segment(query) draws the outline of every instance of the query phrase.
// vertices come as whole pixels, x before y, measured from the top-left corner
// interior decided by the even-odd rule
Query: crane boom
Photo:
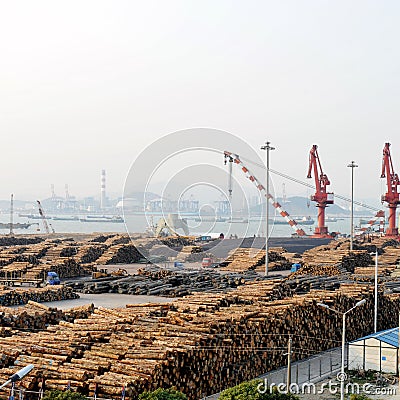
[[[51,233],[50,232],[50,229],[41,204],[39,200],[37,200],[38,207],[40,216],[41,216],[44,228],[47,234]]]
[[[267,199],[279,213],[299,236],[306,236],[305,231],[301,228],[300,228],[295,220],[291,219],[289,215],[273,197],[271,194],[267,193],[265,188],[243,163],[238,155],[224,150],[225,161],[227,159],[240,166],[243,172],[249,180],[255,184],[258,189],[262,192]]]
[[[309,154],[309,165],[307,178],[312,178],[312,173],[314,176],[316,190],[315,194],[311,196],[311,200],[317,203],[316,207],[318,208],[318,225],[315,229],[314,236],[319,237],[329,237],[328,229],[325,225],[325,210],[328,204],[334,204],[333,192],[327,192],[327,187],[331,184],[326,174],[323,172],[322,167],[318,153],[318,145],[313,145]]]
[[[397,237],[399,234],[398,229],[396,226],[396,211],[398,204],[400,204],[398,189],[400,182],[398,174],[394,172],[394,169],[390,151],[390,143],[385,143],[383,151],[382,167],[381,178],[386,178],[387,191],[382,197],[382,202],[386,202],[388,204],[389,212],[388,223],[388,227],[386,231],[386,236],[393,237]]]

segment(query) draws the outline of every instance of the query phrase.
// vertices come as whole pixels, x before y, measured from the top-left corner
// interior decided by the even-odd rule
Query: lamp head
[[[357,302],[355,306],[357,307],[363,305],[365,302],[366,304],[366,299],[362,299],[364,300],[359,300],[361,301]]]

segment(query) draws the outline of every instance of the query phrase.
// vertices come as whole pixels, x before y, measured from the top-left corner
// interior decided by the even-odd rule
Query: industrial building
[[[398,374],[398,368],[399,328],[394,328],[372,334],[353,341],[349,343],[349,364],[348,369],[353,370],[361,369],[364,370],[370,370],[388,373]]]

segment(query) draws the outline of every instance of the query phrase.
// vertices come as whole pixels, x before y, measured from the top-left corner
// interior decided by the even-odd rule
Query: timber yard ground
[[[341,319],[316,304],[322,301],[339,310],[346,310],[362,298],[367,300],[365,305],[354,310],[348,317],[348,342],[373,331],[374,260],[369,253],[377,246],[379,250],[379,329],[395,327],[400,309],[399,242],[383,238],[375,238],[370,242],[363,240],[355,242],[355,251],[349,252],[349,240],[320,240],[296,238],[270,239],[270,277],[264,278],[263,238],[229,239],[206,244],[195,242],[194,238],[170,237],[157,240],[136,235],[132,240],[127,235],[106,233],[87,235],[77,234],[4,237],[0,240],[0,275],[10,283],[42,279],[47,271],[54,270],[61,276],[64,286],[35,288],[24,285],[20,287],[2,287],[0,295],[2,306],[0,351],[5,355],[1,360],[0,379],[4,379],[14,371],[13,366],[30,362],[36,365],[29,378],[22,382],[24,389],[38,390],[41,376],[45,376],[48,388],[64,388],[67,381],[73,389],[92,397],[95,383],[102,398],[120,399],[120,386],[126,385],[129,398],[134,399],[141,390],[175,385],[193,400],[211,395],[231,386],[285,366],[288,337],[293,337],[293,362],[298,361],[297,375],[304,378],[310,369],[325,368],[328,359],[324,352],[341,345]],[[201,260],[215,250],[215,257],[226,260],[222,267],[201,269]],[[150,257],[168,254],[175,257],[155,265],[143,263],[143,253]],[[294,262],[302,264],[302,268],[293,274],[288,271]],[[92,273],[104,269],[108,272],[92,279]],[[183,262],[183,267],[174,267],[174,259]],[[333,359],[336,366],[341,357],[337,354]],[[56,372],[50,363],[58,365]]]

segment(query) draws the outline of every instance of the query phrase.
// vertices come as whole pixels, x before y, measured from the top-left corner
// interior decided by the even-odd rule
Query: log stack
[[[138,262],[142,257],[141,253],[137,249],[133,244],[118,244],[110,247],[97,259],[96,263],[99,265],[115,264],[122,263],[128,263],[126,264]]]
[[[187,270],[176,272],[158,268],[153,266],[138,271],[139,275],[128,276],[120,278],[114,277],[107,279],[103,278],[95,282],[91,281],[76,283],[73,286],[74,290],[78,290],[84,293],[114,293],[136,295],[155,295],[169,297],[182,297],[194,292],[222,293],[230,291],[239,286],[252,281],[266,279],[249,270],[245,273],[231,273],[221,274],[220,272],[212,270]]]
[[[265,250],[253,248],[237,248],[231,252],[224,262],[229,264],[221,269],[223,270],[237,272],[242,272],[250,270],[255,270],[258,272],[264,272],[265,256]],[[269,248],[269,264],[270,270],[280,271],[290,269],[292,264],[290,260],[294,255],[291,253],[287,253],[283,247]]]
[[[106,246],[102,245],[84,244],[80,246],[74,259],[77,263],[82,264],[90,264],[96,262],[100,256],[104,253]]]
[[[207,254],[205,254],[200,246],[183,246],[183,247],[180,252],[176,255],[176,259],[180,261],[187,262],[193,262],[200,261],[205,257],[207,257]]]
[[[317,302],[323,302],[340,311],[347,310],[363,297],[368,302],[348,315],[347,340],[351,340],[371,332],[373,328],[373,302],[372,289],[367,285],[343,285],[337,292],[313,291],[304,296],[284,297],[286,292],[278,293],[283,281],[265,282],[247,284],[228,294],[216,294],[200,293],[182,298],[171,304],[146,304],[132,305],[123,309],[97,309],[86,319],[77,319],[73,322],[62,322],[38,333],[22,333],[1,339],[0,350],[5,356],[3,367],[15,360],[19,366],[34,362],[36,367],[32,374],[32,386],[36,387],[40,375],[45,376],[47,388],[63,388],[69,380],[71,387],[91,396],[97,382],[99,397],[119,399],[122,385],[127,385],[127,395],[134,399],[142,390],[174,385],[188,395],[189,399],[197,399],[285,364],[287,343],[290,334],[293,340],[294,359],[302,358],[329,348],[339,346],[341,338],[341,316],[317,306]],[[379,301],[381,313],[379,317],[379,330],[396,326],[400,303],[399,295],[385,296],[381,295]]]
[[[70,288],[61,285],[48,286],[43,288],[12,288],[4,286],[0,286],[0,306],[7,306],[27,304],[31,300],[37,302],[42,302],[57,301],[69,299],[75,299],[80,297]]]

